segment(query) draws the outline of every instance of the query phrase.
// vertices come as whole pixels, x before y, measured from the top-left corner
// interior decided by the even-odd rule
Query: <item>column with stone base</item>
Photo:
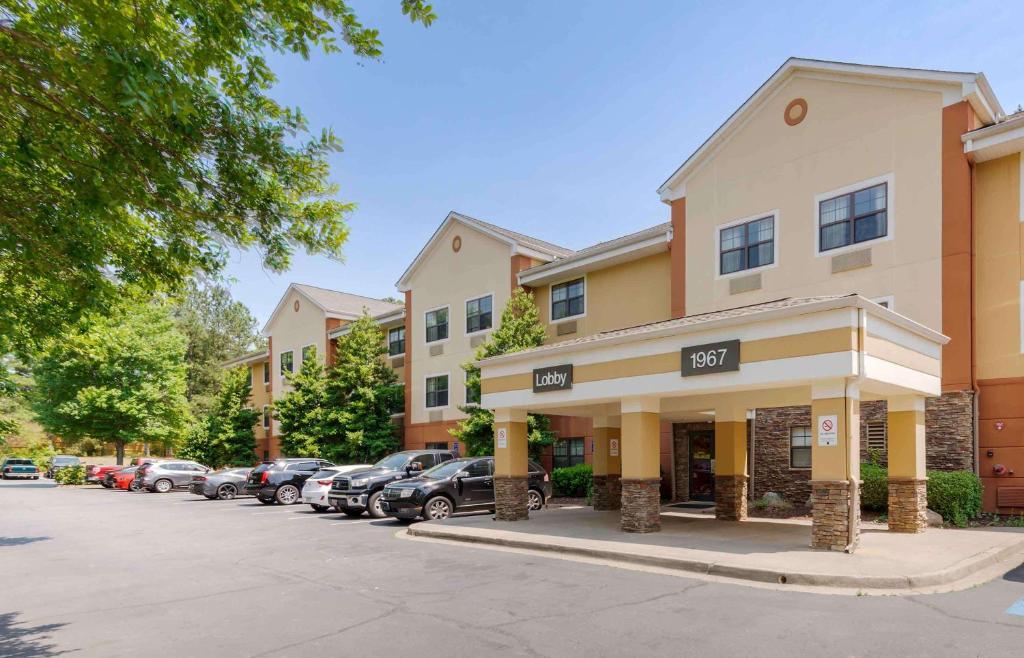
[[[660,467],[659,400],[655,398],[634,398],[623,400],[621,406],[621,446],[622,450],[621,465],[622,469],[621,486],[621,529],[626,532],[648,533],[660,531]]]
[[[593,423],[593,434],[594,444],[592,500],[593,508],[598,511],[617,510],[621,508],[621,459],[620,455],[621,421],[619,417],[595,417]]]
[[[514,521],[528,519],[528,471],[527,414],[525,410],[509,409],[496,409],[494,413],[494,451],[495,459],[494,472],[495,518],[501,521]]]
[[[860,424],[859,391],[855,383],[842,380],[815,383],[812,390],[812,498],[812,547],[839,551],[848,550],[852,552],[859,541],[859,428]]]
[[[747,490],[748,484],[747,461],[747,428],[745,408],[728,406],[715,409],[715,514],[717,520],[742,521],[747,518]]]
[[[890,532],[919,533],[927,529],[927,481],[925,469],[925,399],[919,396],[890,398],[887,402],[888,411],[887,422],[888,490],[888,525]]]

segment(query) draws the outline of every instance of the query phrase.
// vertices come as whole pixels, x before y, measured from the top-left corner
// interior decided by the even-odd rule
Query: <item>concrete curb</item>
[[[770,584],[830,588],[891,590],[892,593],[950,585],[998,564],[1023,549],[1022,541],[986,550],[971,556],[948,568],[926,573],[886,576],[837,574],[783,571],[718,563],[686,558],[632,552],[609,547],[585,546],[562,537],[555,543],[512,537],[513,533],[491,534],[487,531],[467,532],[440,525],[425,523],[412,526],[406,531],[409,536],[579,556],[643,566],[656,567],[712,576]],[[595,545],[608,542],[589,542]]]

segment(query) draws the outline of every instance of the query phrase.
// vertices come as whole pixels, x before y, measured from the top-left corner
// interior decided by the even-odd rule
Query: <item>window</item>
[[[585,290],[584,278],[582,278],[551,286],[551,320],[558,320],[575,316],[583,315],[585,308],[584,300]]]
[[[886,452],[887,447],[887,423],[884,421],[875,421],[866,423],[866,438],[867,450],[872,451]]]
[[[262,413],[262,425],[265,430],[270,428],[271,415],[270,417],[270,409],[269,405],[264,405]]]
[[[427,408],[438,407],[446,407],[448,404],[448,375],[440,375],[426,378],[426,400],[425,405]]]
[[[481,459],[471,463],[464,469],[468,477],[487,477],[492,474],[491,470],[493,464],[493,460],[487,459]]]
[[[811,468],[812,435],[810,426],[790,427],[790,468],[797,469],[807,469]]]
[[[469,381],[469,372],[464,370],[465,381],[466,379],[465,390],[465,400],[467,405],[472,404],[480,404],[480,390],[479,385],[475,387],[470,386]]]
[[[553,468],[560,468],[584,463],[584,438],[568,438],[566,439],[556,440],[553,446]]]
[[[888,182],[824,200],[819,203],[819,248],[821,252],[883,237],[888,234]]]
[[[480,298],[470,300],[466,302],[466,333],[469,334],[486,330],[491,328],[492,324],[492,296],[488,295]]]
[[[249,366],[248,371],[248,383],[250,387],[252,386],[253,382],[253,366]]]
[[[437,309],[426,313],[426,341],[427,343],[448,339],[448,307]]]
[[[413,458],[409,463],[417,462],[421,464],[422,470],[426,470],[436,465],[435,455],[432,453],[424,453]]]
[[[311,359],[315,358],[316,354],[316,349],[314,345],[308,345],[303,347],[301,351],[302,361],[304,362]]]
[[[287,373],[294,373],[294,360],[292,351],[281,352],[280,359],[280,370],[282,377]]]
[[[271,365],[270,362],[265,362],[263,365],[263,380],[264,384],[268,384],[270,381],[270,369]]]
[[[392,401],[391,415],[403,414],[405,410],[405,388],[404,384],[398,384],[396,387],[396,393]]]
[[[719,235],[719,250],[720,256],[719,273],[723,275],[773,264],[775,244],[774,237],[774,215],[720,229]]]
[[[388,351],[390,357],[405,355],[405,326],[390,329],[388,333]]]
[[[448,442],[427,442],[425,445],[426,449],[431,450],[448,450]]]

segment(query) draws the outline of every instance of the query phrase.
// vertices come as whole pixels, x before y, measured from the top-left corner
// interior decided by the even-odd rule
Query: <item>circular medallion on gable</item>
[[[293,306],[294,312],[298,312],[300,307],[300,303],[299,300],[295,300]]]
[[[461,248],[462,244],[462,240],[460,236],[456,235],[452,240],[452,248],[455,253],[459,252]]]
[[[798,98],[791,101],[786,107],[784,113],[784,119],[787,125],[794,126],[802,122],[806,116],[808,110],[808,106],[806,100],[802,98]]]

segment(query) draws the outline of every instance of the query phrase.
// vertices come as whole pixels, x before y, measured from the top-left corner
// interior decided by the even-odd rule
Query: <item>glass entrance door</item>
[[[691,500],[714,501],[714,430],[702,430],[689,432],[689,460],[690,472],[689,492]]]

